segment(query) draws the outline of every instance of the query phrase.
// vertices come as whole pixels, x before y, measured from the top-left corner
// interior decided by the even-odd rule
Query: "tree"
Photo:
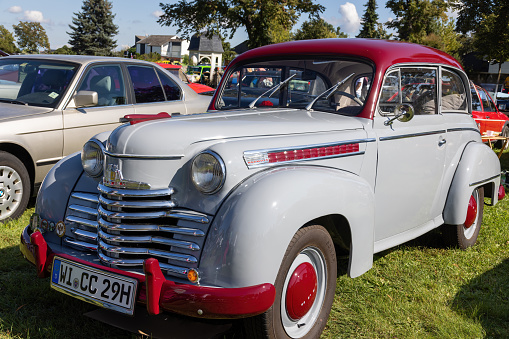
[[[447,20],[446,12],[450,6],[446,0],[388,0],[385,7],[391,9],[397,18],[387,23],[387,27],[397,29],[399,40],[417,43],[422,43],[429,34],[434,33],[436,34],[439,26],[439,20]]]
[[[462,0],[459,2],[454,4],[454,8],[459,11],[456,24],[456,29],[457,31],[465,34],[472,31],[476,31],[480,24],[481,24],[485,17],[498,12],[503,4],[506,0]]]
[[[18,48],[16,46],[14,42],[14,38],[10,31],[6,29],[3,25],[0,25],[0,50],[1,50],[7,53],[12,54],[18,52]]]
[[[325,38],[337,38],[338,36],[338,32],[340,32],[340,29],[336,30],[332,24],[327,23],[324,19],[320,18],[312,18],[302,24],[301,28],[297,30],[294,36],[294,40],[318,39]],[[345,36],[339,36],[340,37],[347,37]],[[345,34],[341,32],[342,35]]]
[[[54,51],[54,54],[73,55],[76,53],[69,47],[69,46],[65,45],[59,48]]]
[[[117,47],[117,43],[113,38],[118,32],[118,26],[112,22],[115,16],[112,12],[112,5],[110,1],[106,0],[84,0],[81,8],[83,12],[75,13],[72,19],[72,25],[69,25],[71,32],[67,32],[70,37],[69,43],[76,54],[93,55],[111,55],[113,49]]]
[[[356,38],[367,38],[384,39],[388,39],[393,35],[387,33],[382,24],[378,22],[379,17],[376,11],[377,7],[376,0],[370,0],[364,5],[366,9],[361,21],[362,27]]]
[[[247,33],[250,48],[261,46],[273,43],[275,29],[283,29],[289,32],[302,13],[307,13],[311,16],[315,16],[324,11],[323,5],[313,3],[313,0],[180,0],[173,4],[160,4],[164,13],[157,22],[162,25],[177,27],[177,32],[181,37],[189,39],[193,34],[206,30],[208,35],[218,34],[232,38],[238,28],[244,28]]]
[[[222,39],[222,48],[223,46],[222,60],[224,64],[224,65],[228,65],[236,56],[237,55],[234,50],[231,49],[231,45],[229,42],[225,42],[223,37]]]
[[[17,38],[17,43],[19,47],[24,53],[28,53],[32,54],[40,52],[40,48],[44,48],[48,51],[50,50],[50,46],[47,35],[45,30],[40,23],[36,22],[26,22],[20,21],[18,25],[13,25],[14,32]]]

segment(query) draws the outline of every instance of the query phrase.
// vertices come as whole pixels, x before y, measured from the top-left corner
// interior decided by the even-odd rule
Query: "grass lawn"
[[[441,239],[440,231],[434,231],[409,243],[376,255],[373,268],[361,277],[353,279],[347,277],[345,271],[346,263],[340,261],[335,300],[328,324],[321,338],[500,338],[509,337],[509,196],[495,206],[485,206],[483,224],[477,244],[468,250],[448,249]],[[23,259],[18,247],[20,234],[33,210],[33,205],[19,220],[3,225],[0,235],[0,338],[142,338],[137,335],[103,324],[82,315],[96,307],[49,289],[49,279],[35,279],[35,269]],[[502,168],[509,170],[509,153],[504,153],[501,160]],[[225,337],[240,338],[231,334]]]

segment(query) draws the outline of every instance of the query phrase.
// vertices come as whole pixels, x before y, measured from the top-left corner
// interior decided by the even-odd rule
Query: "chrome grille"
[[[198,262],[209,225],[209,216],[192,211],[177,208],[172,198],[173,188],[158,190],[136,190],[112,188],[99,184],[100,195],[97,200],[97,229],[96,233],[99,257],[104,263],[118,268],[135,269],[142,269],[143,261],[150,257],[158,259],[162,270],[168,274],[180,277],[186,276],[189,269],[197,267]]]
[[[84,250],[93,251],[97,251],[97,234],[98,224],[97,219],[98,213],[97,209],[98,205],[98,196],[94,194],[74,192],[71,196],[68,206],[65,222],[66,226],[68,229],[63,240],[64,244]]]

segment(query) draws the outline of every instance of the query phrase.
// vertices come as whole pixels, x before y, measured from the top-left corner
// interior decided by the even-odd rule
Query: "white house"
[[[159,53],[163,59],[176,60],[180,61],[183,57],[183,55],[188,54],[189,41],[178,38],[176,35],[152,35],[144,37],[136,36],[136,53],[140,54]]]

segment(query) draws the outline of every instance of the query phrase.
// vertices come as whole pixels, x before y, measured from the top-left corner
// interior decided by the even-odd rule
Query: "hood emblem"
[[[121,171],[118,167],[118,165],[113,164],[109,164],[106,168],[103,178],[103,184],[108,187],[114,188],[135,189],[150,189],[150,185],[146,183],[124,179]]]

